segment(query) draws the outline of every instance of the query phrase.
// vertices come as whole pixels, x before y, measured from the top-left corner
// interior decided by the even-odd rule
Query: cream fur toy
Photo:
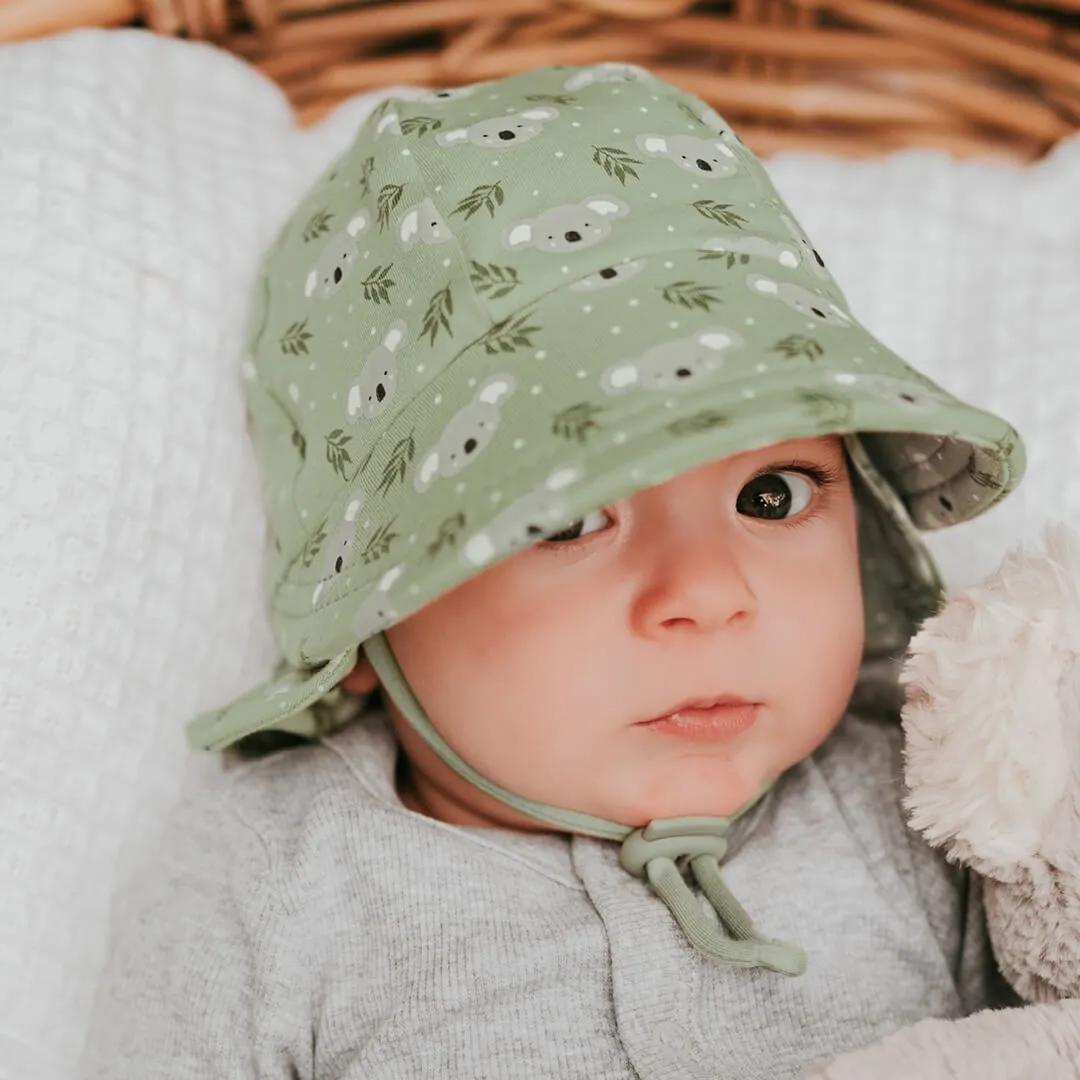
[[[901,677],[907,699],[903,711],[908,821],[951,860],[964,863],[982,875],[989,933],[1000,971],[1029,1006],[981,1012],[957,1021],[928,1020],[901,1030],[877,1044],[809,1072],[815,1080],[1080,1080],[1080,534],[1061,523],[1046,528],[1042,552],[1013,548],[995,573],[978,585],[949,599],[912,639]]]

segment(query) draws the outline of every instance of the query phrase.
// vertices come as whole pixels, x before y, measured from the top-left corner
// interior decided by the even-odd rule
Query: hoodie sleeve
[[[271,854],[257,831],[245,822],[224,792],[204,793],[182,803],[172,816],[152,858],[116,911],[105,972],[96,995],[79,1080],[280,1080],[307,1080],[310,1064],[298,1060],[297,1040],[311,1047],[310,1020],[301,1006],[302,973],[278,970],[283,926],[276,908]]]

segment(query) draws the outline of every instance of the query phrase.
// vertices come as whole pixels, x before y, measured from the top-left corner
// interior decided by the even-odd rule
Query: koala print
[[[545,124],[559,115],[558,110],[549,106],[542,106],[516,113],[481,121],[468,127],[437,133],[436,142],[441,146],[450,146],[465,142],[480,146],[511,146],[526,142],[542,132]]]
[[[393,108],[389,108],[380,115],[376,123],[375,132],[376,137],[380,136],[388,132],[392,134],[398,135],[402,134],[400,126],[400,117],[397,111]]]
[[[347,389],[345,410],[348,421],[353,424],[359,419],[370,420],[380,415],[389,405],[397,386],[397,354],[406,339],[407,327],[403,320],[395,320],[386,331],[380,343],[369,353],[359,376]]]
[[[793,309],[826,325],[841,327],[850,327],[851,319],[849,315],[828,299],[792,283],[786,282],[779,282],[760,274],[749,274],[746,280],[751,291],[759,295],[774,297]]]
[[[454,101],[471,96],[480,86],[485,86],[489,83],[485,81],[484,83],[474,84],[460,87],[443,89],[419,96],[415,100],[426,102]]]
[[[573,283],[568,287],[572,291],[589,292],[608,287],[627,280],[635,275],[644,267],[646,260],[641,258],[627,261],[617,265],[604,268]]]
[[[717,111],[711,107],[707,106],[699,111],[698,116],[701,122],[713,131],[723,142],[732,147],[744,145],[738,136],[727,124]]]
[[[628,205],[616,197],[608,195],[598,195],[576,204],[566,204],[548,209],[535,218],[514,222],[503,231],[501,242],[504,250],[515,251],[528,247],[534,247],[543,252],[564,252],[592,246],[610,235],[613,220],[629,213]]]
[[[797,223],[777,206],[778,213],[785,225],[795,238],[796,243],[801,250],[811,268],[820,279],[832,281],[832,277],[823,259],[816,249],[811,245],[805,233]]]
[[[359,514],[364,505],[365,496],[362,490],[347,506],[342,521],[325,543],[321,567],[321,579],[315,587],[312,597],[312,606],[316,604],[326,583],[342,571],[347,561],[349,550],[355,539]]]
[[[792,245],[781,243],[774,243],[764,238],[752,236],[723,236],[709,239],[701,244],[700,250],[709,252],[730,253],[762,256],[774,259],[784,266],[790,268],[797,268],[801,261],[799,251]]]
[[[721,139],[709,140],[690,135],[675,135],[639,134],[636,139],[637,147],[651,157],[665,157],[687,171],[708,179],[727,178],[738,171],[734,151]]]
[[[375,588],[365,598],[353,617],[350,628],[358,640],[362,642],[392,625],[400,617],[389,599],[389,592],[404,572],[403,566],[399,564],[383,574]]]
[[[582,90],[589,86],[602,83],[643,81],[650,77],[650,73],[638,65],[618,62],[603,62],[569,77],[564,84],[564,89],[572,92]]]
[[[350,272],[358,254],[355,239],[368,228],[371,222],[370,214],[365,210],[360,210],[349,222],[345,228],[332,236],[326,242],[313,269],[309,272],[305,284],[305,296],[309,298],[314,295],[321,299],[328,299],[336,293]]]
[[[584,473],[580,466],[570,465],[555,469],[540,486],[510,504],[482,531],[469,538],[461,549],[463,561],[472,566],[482,566],[497,556],[536,541],[557,530],[565,521],[568,512],[559,492],[581,479]]]
[[[647,350],[642,356],[620,361],[606,368],[601,377],[601,388],[607,395],[618,395],[635,388],[647,390],[667,390],[695,385],[715,372],[722,366],[724,354],[743,345],[743,339],[735,332],[722,327],[710,327],[689,337],[664,342]]]
[[[925,414],[937,411],[947,402],[943,397],[927,388],[913,386],[908,382],[888,376],[854,372],[834,372],[829,379],[837,385],[858,390],[896,404],[913,414]]]
[[[453,235],[431,198],[427,198],[408,209],[400,219],[398,225],[398,236],[401,247],[406,251],[410,251],[418,239],[428,245],[441,244],[453,239]]]
[[[421,460],[414,474],[414,487],[419,492],[426,491],[437,476],[450,477],[456,475],[472,462],[491,441],[500,422],[500,409],[502,404],[516,389],[516,381],[512,375],[500,373],[488,377],[477,390],[473,401],[451,418],[438,442]]]

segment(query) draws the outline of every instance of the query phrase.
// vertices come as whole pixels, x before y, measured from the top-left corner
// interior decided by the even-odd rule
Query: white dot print
[[[355,305],[351,304],[347,306],[347,311],[351,313],[352,312],[354,311],[354,306]]]
[[[441,404],[442,400],[442,394],[437,394],[434,399],[434,404],[437,405]]]
[[[673,262],[669,261],[665,261],[663,265],[666,269],[670,269],[673,268]]]
[[[616,444],[622,444],[626,442],[627,438],[627,433],[619,431],[614,434],[613,439]]]
[[[418,538],[418,536],[415,532],[408,537],[408,542],[410,545],[414,544]]]
[[[516,438],[513,443],[513,449],[522,449],[525,445],[525,440],[520,438]]]
[[[753,317],[746,317],[743,322],[747,325],[753,325],[755,321]]]
[[[410,308],[413,304],[413,297],[412,299],[411,297],[406,299],[406,306]]]
[[[475,387],[476,383],[476,378],[471,376],[468,380],[467,385],[471,388]]]
[[[669,224],[666,228],[666,231],[671,232],[675,231],[674,230],[674,226]]]
[[[423,373],[426,367],[422,364],[418,364],[416,369],[418,373]]]
[[[579,379],[583,379],[587,377],[588,373],[584,370],[578,370],[576,374]]]
[[[492,492],[490,496],[492,503],[497,503],[501,501],[502,496],[501,492]]]
[[[300,515],[302,519],[306,519],[308,516],[308,512],[305,508],[305,510],[301,510]]]
[[[437,185],[433,188],[436,193],[441,192],[442,188],[442,185]]]
[[[408,592],[412,595],[417,595],[419,591],[419,587],[414,583],[409,586]]]
[[[542,389],[541,385],[533,385],[531,388],[531,392],[533,395],[537,395],[541,393]]]
[[[755,370],[759,373],[764,373],[768,370],[767,365],[763,363],[756,364]]]
[[[745,398],[750,399],[756,396],[755,391],[749,388],[747,388],[742,391],[742,394]]]
[[[466,484],[463,482],[459,482],[455,487],[455,491],[459,494],[463,493],[466,489]]]
[[[451,260],[449,257],[445,257],[442,262],[443,267],[449,267],[451,264]]]
[[[533,190],[532,192],[532,196],[535,197],[539,195],[539,190]]]
[[[556,151],[554,155],[557,158],[561,158],[565,155],[563,151]]]
[[[592,305],[588,304],[584,304],[582,309],[584,313],[590,313],[592,310]]]
[[[677,329],[679,325],[678,321],[673,320],[668,323],[669,329]]]
[[[619,128],[613,128],[613,134],[617,135],[621,134],[621,129]]]
[[[864,363],[864,360],[860,357],[857,356],[852,358],[852,362],[855,364],[860,365]]]
[[[299,397],[299,388],[294,384],[290,384],[288,388],[288,392],[291,399],[295,402],[297,402]]]
[[[538,360],[542,360],[546,358],[546,350],[538,350],[535,354],[535,358]]]
[[[651,192],[650,195],[651,198],[658,198],[658,194],[655,192]]]
[[[578,121],[573,121],[571,124],[572,127],[580,127],[581,123]]]
[[[628,306],[635,307],[639,305],[639,300],[636,298],[631,298],[628,302]]]
[[[411,156],[411,150],[407,148],[406,148],[401,151],[402,156]]]
[[[610,332],[614,335],[617,335],[621,333],[621,326],[614,325],[610,328]]]
[[[491,166],[496,167],[500,164],[498,159],[495,159],[491,161]]]
[[[643,106],[642,106],[638,109],[643,113],[647,113],[648,111],[647,107]]]

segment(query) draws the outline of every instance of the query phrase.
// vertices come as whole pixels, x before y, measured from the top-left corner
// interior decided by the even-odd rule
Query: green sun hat
[[[840,433],[855,468],[869,656],[904,647],[913,628],[938,602],[942,585],[918,532],[972,519],[1014,489],[1024,470],[1023,444],[1008,422],[954,398],[887,348],[855,320],[838,285],[757,161],[718,114],[701,101],[632,64],[550,67],[444,92],[385,101],[308,193],[266,256],[253,305],[244,375],[251,432],[264,477],[269,536],[267,583],[270,616],[283,659],[275,676],[237,701],[193,719],[187,731],[193,746],[216,750],[265,728],[320,735],[343,716],[337,683],[354,665],[359,645],[509,554],[620,498],[717,458],[790,439]]]

